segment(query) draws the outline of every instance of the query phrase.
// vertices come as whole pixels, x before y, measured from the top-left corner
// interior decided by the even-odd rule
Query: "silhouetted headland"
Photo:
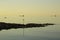
[[[12,28],[16,28],[14,29],[19,28],[27,28],[38,27],[44,27],[50,25],[55,25],[52,23],[47,23],[41,24],[33,23],[23,24],[11,23],[0,22],[0,30],[6,29],[7,30]]]

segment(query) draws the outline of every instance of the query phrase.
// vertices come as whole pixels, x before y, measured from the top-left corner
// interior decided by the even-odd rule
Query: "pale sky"
[[[27,19],[29,18],[32,19],[30,18],[34,19],[35,17],[35,20],[38,16],[38,18],[44,16],[44,17],[47,16],[47,17],[52,15],[56,15],[55,14],[59,16],[60,16],[60,10],[59,12],[60,8],[60,0],[0,0],[0,15],[1,19],[0,20],[4,20],[2,21],[6,20],[2,17],[6,17],[5,16],[11,19],[6,19],[9,20],[11,22],[12,21],[16,22],[17,18],[19,18],[19,15],[24,14]]]

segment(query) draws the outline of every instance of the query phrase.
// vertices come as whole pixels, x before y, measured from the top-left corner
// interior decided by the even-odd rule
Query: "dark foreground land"
[[[0,30],[6,29],[7,30],[13,28],[17,29],[18,28],[27,28],[38,27],[45,27],[51,25],[56,25],[52,23],[48,23],[40,24],[34,23],[22,24],[10,23],[0,22]]]

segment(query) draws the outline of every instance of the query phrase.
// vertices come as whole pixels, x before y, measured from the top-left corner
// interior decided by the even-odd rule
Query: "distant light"
[[[24,17],[24,15],[19,15],[20,17]]]
[[[53,16],[56,17],[56,15]]]
[[[6,19],[8,17],[3,17]]]

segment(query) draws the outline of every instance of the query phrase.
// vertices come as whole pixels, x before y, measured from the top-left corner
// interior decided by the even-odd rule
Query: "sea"
[[[47,27],[25,28],[23,29],[23,28],[18,28],[18,29],[9,29],[9,30],[2,30],[0,31],[0,40],[60,40],[60,23],[59,23],[59,17],[56,18],[56,19],[54,19],[55,21],[53,21],[52,20],[49,22],[54,23],[55,25],[46,26]],[[47,18],[46,20],[48,20]],[[52,22],[51,21],[52,21]]]

